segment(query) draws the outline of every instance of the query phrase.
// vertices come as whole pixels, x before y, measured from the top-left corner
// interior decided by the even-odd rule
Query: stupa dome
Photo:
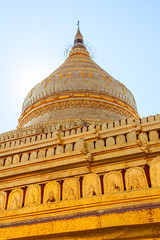
[[[59,120],[80,119],[96,120],[115,121],[128,118],[130,117],[139,118],[136,105],[135,100],[131,92],[121,83],[115,79],[93,61],[84,44],[83,38],[78,27],[78,30],[74,40],[74,44],[70,52],[68,57],[62,65],[45,79],[34,87],[27,96],[24,101],[18,127],[24,127],[36,124]]]

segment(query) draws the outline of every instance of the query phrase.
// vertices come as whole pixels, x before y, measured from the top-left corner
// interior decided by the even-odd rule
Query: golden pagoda
[[[145,240],[160,239],[160,210],[159,206],[160,180],[160,114],[140,119],[137,110],[135,99],[131,92],[121,83],[115,79],[93,61],[86,47],[78,25],[78,29],[73,46],[65,62],[56,70],[31,90],[24,101],[17,129],[0,135],[0,239],[32,240],[59,239],[86,240],[84,239]]]

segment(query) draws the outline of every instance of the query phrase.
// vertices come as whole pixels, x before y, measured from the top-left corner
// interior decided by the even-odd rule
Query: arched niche
[[[37,159],[37,153],[38,152],[35,151],[31,152],[30,156],[30,160],[34,160]]]
[[[138,140],[137,139],[136,131],[132,131],[130,132],[126,135],[127,137],[127,143],[134,143]]]
[[[47,152],[47,157],[54,156],[54,153],[55,149],[56,148],[52,147],[48,149]]]
[[[79,198],[80,196],[80,187],[79,180],[76,178],[69,178],[65,180],[64,179],[63,185],[62,200],[75,200]]]
[[[29,156],[28,153],[24,153],[23,155],[22,153],[21,162],[29,161],[28,160]]]
[[[10,210],[17,209],[22,207],[23,199],[23,190],[21,189],[14,189],[14,191],[13,189],[9,195],[8,204],[7,209]]]
[[[150,172],[151,186],[154,187],[160,187],[160,156],[159,156],[155,158],[151,161],[150,166]]]
[[[39,185],[32,185],[28,187],[26,191],[25,200],[25,206],[32,206],[37,205],[41,203],[41,189]]]
[[[96,196],[101,194],[101,188],[100,179],[98,175],[94,173],[89,173],[91,174],[86,175],[83,180],[83,197],[91,197]]]
[[[65,153],[69,153],[72,152],[73,148],[73,144],[71,142],[70,144],[66,144],[65,149]]]
[[[149,137],[150,141],[155,141],[159,140],[159,135],[157,131],[153,130],[149,132]]]
[[[59,145],[56,149],[56,155],[64,153],[63,152],[63,146]]]
[[[20,157],[17,153],[15,156],[14,154],[13,160],[13,164],[19,163],[20,159]]]
[[[122,144],[125,144],[126,143],[125,136],[123,135],[118,135],[116,138],[116,144],[120,144],[118,145]]]
[[[112,146],[115,145],[115,141],[114,137],[108,137],[106,140],[106,147]]]
[[[76,142],[74,147],[74,151],[84,151],[85,146],[85,142],[83,138],[80,139]]]
[[[47,183],[44,189],[43,203],[50,203],[60,201],[60,187],[59,183],[55,181],[50,181],[52,182]]]
[[[41,159],[39,158],[44,158],[45,157],[46,149],[41,149],[38,153],[38,158]]]
[[[104,148],[104,140],[100,139],[96,141],[95,146],[96,149],[100,148]]]
[[[104,193],[107,194],[123,191],[124,189],[123,181],[121,172],[115,171],[111,171],[113,172],[106,173],[104,176],[103,181],[104,189]]]
[[[5,166],[11,165],[12,159],[11,157],[7,157],[5,162]]]
[[[145,173],[143,169],[144,168],[138,167],[133,167],[129,169],[128,169],[125,174],[125,180],[126,186],[126,190],[131,190],[144,189],[148,187],[148,185]]]

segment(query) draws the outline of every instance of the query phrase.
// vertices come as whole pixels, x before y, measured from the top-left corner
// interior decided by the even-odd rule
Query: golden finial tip
[[[80,22],[78,19],[77,23],[78,29],[79,31],[79,26]]]

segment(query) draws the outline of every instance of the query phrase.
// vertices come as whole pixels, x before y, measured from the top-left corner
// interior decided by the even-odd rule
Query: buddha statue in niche
[[[47,203],[55,202],[55,199],[53,191],[52,190],[49,194],[49,196],[47,200]]]
[[[70,188],[69,193],[68,191],[68,195],[66,199],[67,200],[75,200],[76,198],[76,196],[74,192],[73,188]]]
[[[14,197],[11,207],[13,209],[17,209],[19,206],[19,202],[17,198],[18,197]]]
[[[94,189],[93,185],[90,185],[87,195],[87,197],[91,197],[96,195],[96,193]]]
[[[35,196],[32,192],[30,199],[30,203],[29,201],[30,205],[36,204]]]
[[[140,179],[137,177],[132,177],[131,182],[131,184],[129,190],[131,190],[142,189],[143,188],[143,184],[142,186]]]

